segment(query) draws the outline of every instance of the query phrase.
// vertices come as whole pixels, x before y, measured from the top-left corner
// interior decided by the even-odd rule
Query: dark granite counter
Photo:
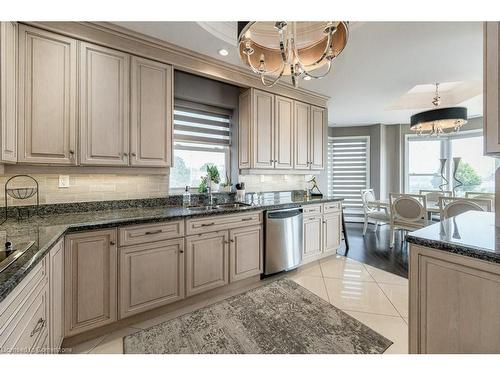
[[[410,233],[406,237],[408,242],[419,245],[456,254],[474,258],[489,262],[500,263],[500,234],[495,225],[495,213],[470,211],[465,213]]]
[[[208,211],[194,211],[178,206],[159,206],[141,205],[137,207],[99,210],[97,204],[93,211],[45,214],[43,218],[35,217],[22,221],[10,219],[0,227],[0,237],[3,241],[7,240],[16,243],[31,241],[36,241],[34,245],[4,271],[0,273],[0,303],[46,254],[57,241],[67,233],[79,231],[90,230],[137,224],[160,222],[185,218],[230,214],[256,210],[267,210],[281,208],[297,207],[306,204],[322,203],[343,200],[334,197],[314,198],[307,199],[298,195],[274,193],[276,194],[258,194],[248,195],[246,202],[249,206]]]

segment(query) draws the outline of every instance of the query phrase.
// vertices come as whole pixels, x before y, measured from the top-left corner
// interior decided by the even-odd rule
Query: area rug
[[[124,337],[124,353],[151,354],[311,354],[381,354],[390,346],[392,342],[291,280],[282,279],[187,314],[128,336]]]

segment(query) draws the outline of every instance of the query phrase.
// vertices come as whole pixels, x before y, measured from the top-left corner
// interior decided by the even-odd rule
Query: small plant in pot
[[[201,169],[206,170],[207,175],[201,178],[201,181],[198,190],[201,194],[207,192],[207,188],[210,187],[214,193],[219,190],[220,176],[217,166],[211,163],[206,163]]]

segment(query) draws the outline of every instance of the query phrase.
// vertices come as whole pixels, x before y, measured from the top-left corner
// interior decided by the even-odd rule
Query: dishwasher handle
[[[297,216],[302,215],[304,209],[300,208],[294,208],[292,209],[283,210],[271,211],[267,212],[267,219],[274,220],[281,220],[294,217]]]

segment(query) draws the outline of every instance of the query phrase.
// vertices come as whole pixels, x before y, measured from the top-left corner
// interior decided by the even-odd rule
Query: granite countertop
[[[427,247],[456,254],[478,259],[489,262],[500,263],[500,232],[495,225],[495,214],[488,212],[470,211],[410,233],[406,237],[408,242]]]
[[[21,221],[10,219],[0,227],[0,237],[3,241],[7,240],[16,243],[35,241],[34,245],[5,270],[0,273],[0,303],[12,291],[38,262],[42,259],[55,243],[67,233],[128,225],[166,221],[184,218],[219,215],[237,213],[255,210],[268,210],[272,209],[297,207],[301,205],[337,201],[341,201],[342,199],[332,197],[316,198],[308,198],[286,195],[275,194],[270,197],[255,195],[247,196],[246,203],[251,205],[238,208],[228,208],[211,211],[194,211],[178,206],[137,207],[85,212],[78,212],[46,215],[42,218],[35,216],[29,219]]]

